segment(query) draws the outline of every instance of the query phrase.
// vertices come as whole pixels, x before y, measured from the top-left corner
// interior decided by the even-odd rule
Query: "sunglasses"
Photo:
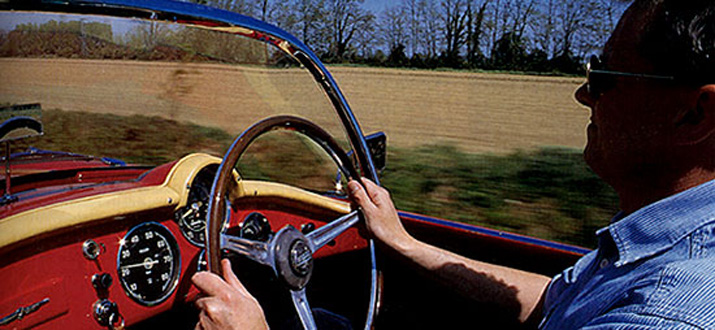
[[[586,70],[587,82],[586,86],[588,91],[592,98],[597,99],[604,93],[609,90],[614,88],[617,82],[617,78],[629,78],[639,80],[658,80],[666,82],[673,82],[677,79],[673,76],[666,76],[634,73],[624,72],[605,70],[603,64],[598,56],[592,55],[586,66]]]

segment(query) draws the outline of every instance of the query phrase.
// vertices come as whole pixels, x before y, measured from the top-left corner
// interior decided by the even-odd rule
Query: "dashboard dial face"
[[[193,244],[202,247],[205,245],[205,236],[206,220],[210,195],[211,186],[213,182],[215,171],[209,168],[204,168],[196,177],[192,183],[189,194],[186,206],[181,208],[175,212],[175,219],[178,223],[185,238]]]
[[[155,305],[163,301],[171,295],[177,285],[180,271],[180,255],[176,240],[169,230],[162,225],[154,222],[148,222],[132,228],[120,242],[117,260],[117,271],[122,286],[129,297],[141,304],[149,306]]]

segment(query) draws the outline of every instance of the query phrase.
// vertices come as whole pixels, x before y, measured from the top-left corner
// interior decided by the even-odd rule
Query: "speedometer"
[[[169,230],[161,224],[153,222],[148,222],[132,228],[121,241],[117,257],[117,270],[121,284],[128,296],[139,303],[148,306],[156,305],[170,296],[178,284],[180,269],[180,255],[176,240]]]

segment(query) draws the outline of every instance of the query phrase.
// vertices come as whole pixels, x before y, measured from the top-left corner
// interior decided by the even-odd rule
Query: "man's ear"
[[[676,122],[677,143],[680,145],[692,145],[703,141],[715,135],[715,84],[701,86],[695,94],[697,98],[694,104],[689,107],[689,109],[680,115]]]

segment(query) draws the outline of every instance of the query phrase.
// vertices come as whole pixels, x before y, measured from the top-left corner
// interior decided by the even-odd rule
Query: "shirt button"
[[[601,260],[599,265],[601,269],[606,268],[609,264],[609,260],[604,258],[604,259]]]

